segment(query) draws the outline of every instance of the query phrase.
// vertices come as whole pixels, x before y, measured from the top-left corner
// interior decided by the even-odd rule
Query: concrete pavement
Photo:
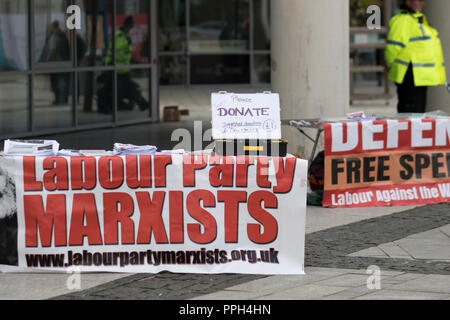
[[[307,215],[306,257],[306,275],[302,276],[216,275],[198,275],[165,273],[155,274],[110,274],[106,273],[82,274],[80,278],[81,289],[70,290],[67,285],[71,274],[0,274],[0,299],[62,299],[66,300],[97,299],[205,300],[306,300],[401,299],[450,299],[450,261],[447,256],[448,250],[450,214],[450,205],[433,205],[422,207],[400,207],[360,209],[328,209],[308,206]],[[398,254],[381,256],[372,254],[366,250],[376,247],[391,253],[387,244],[398,243],[407,249],[412,240],[416,251],[410,251],[408,257]],[[370,288],[370,284],[375,285],[371,277],[376,273],[366,271],[373,264],[380,269],[379,288]],[[429,256],[423,256],[423,252],[428,252]]]

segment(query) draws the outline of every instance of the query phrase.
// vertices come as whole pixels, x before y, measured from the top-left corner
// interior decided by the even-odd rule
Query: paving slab
[[[360,286],[356,287],[353,287],[349,289],[346,289],[337,293],[329,295],[324,296],[318,299],[319,300],[353,300],[355,299],[374,292],[374,290],[371,290],[366,287],[368,286]]]
[[[387,253],[378,247],[370,247],[372,248],[365,249],[348,255],[348,256],[363,257],[373,257],[386,258],[390,257],[386,254]]]
[[[449,298],[449,295],[440,293],[421,292],[419,291],[414,292],[410,291],[405,291],[385,289],[386,290],[382,290],[374,292],[355,298],[355,300],[443,300]]]
[[[368,284],[367,283],[367,282],[369,275],[355,274],[346,274],[331,278],[330,278],[316,282],[313,284],[319,285],[339,287],[357,287]]]
[[[414,291],[435,293],[446,294],[450,295],[450,276],[444,275],[425,275],[425,276],[393,285],[388,289],[391,290]]]
[[[291,289],[268,295],[258,297],[257,300],[316,300],[326,296],[341,292],[346,289],[342,287],[327,286],[314,284],[307,284],[307,285],[296,287]]]
[[[443,231],[448,231],[450,224],[442,227],[410,235],[404,238],[388,243],[381,244],[376,247],[373,247],[356,252],[348,255],[354,257],[375,257],[384,258],[428,260],[450,262],[450,237]]]
[[[90,274],[84,274],[80,275],[80,289],[77,288],[77,282],[70,279],[71,274],[26,273],[28,274],[4,274],[0,273],[0,300],[42,300],[57,296],[76,292],[88,289],[112,281],[130,276],[129,274],[100,273]],[[69,280],[69,286],[66,284]]]
[[[314,206],[308,206],[307,210],[306,225],[306,232],[311,233],[349,224],[363,220],[371,219],[396,213],[407,211],[420,206],[408,206],[386,207],[382,207],[364,208],[363,210],[360,208],[325,208]]]

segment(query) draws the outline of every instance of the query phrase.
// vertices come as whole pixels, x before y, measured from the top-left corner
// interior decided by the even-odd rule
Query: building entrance
[[[10,112],[3,113],[0,107],[1,118],[5,120],[9,116],[20,130],[0,130],[0,138],[43,135],[49,133],[158,121],[157,0],[1,0],[0,14],[8,18],[6,21],[13,25],[9,26],[2,22],[1,38],[2,45],[10,49],[11,54],[15,46],[20,46],[16,52],[27,51],[25,59],[20,60],[12,54],[9,57],[1,56],[0,83],[12,81],[12,84],[20,86],[15,92],[22,90],[21,96],[26,97],[21,105],[16,105]],[[74,5],[79,9],[79,28],[67,28],[67,20],[77,13],[67,9]],[[20,39],[22,42],[12,41],[19,30],[14,30],[14,24],[21,18],[25,24]],[[17,123],[23,121],[23,125],[17,126]]]

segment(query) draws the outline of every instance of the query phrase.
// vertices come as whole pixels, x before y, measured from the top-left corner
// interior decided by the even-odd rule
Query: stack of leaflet
[[[126,144],[116,143],[114,145],[114,153],[117,155],[153,155],[157,153],[157,147],[148,145],[144,146],[138,146],[130,144]]]
[[[100,156],[113,156],[116,154],[112,151],[98,150],[79,150],[65,149],[59,151],[58,155],[61,156],[71,157],[71,156],[75,157],[76,156],[93,157]]]
[[[62,149],[64,150],[59,150],[58,155],[59,156],[68,156],[66,157],[75,156],[82,156],[81,152],[77,150],[67,149]]]
[[[6,140],[4,144],[4,155],[9,156],[56,156],[59,151],[59,142],[52,140]]]
[[[185,150],[183,149],[178,149],[174,150],[163,150],[157,154],[164,155],[182,155],[186,154]]]

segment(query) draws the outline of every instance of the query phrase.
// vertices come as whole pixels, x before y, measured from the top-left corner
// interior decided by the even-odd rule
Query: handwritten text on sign
[[[281,132],[280,109],[279,95],[270,93],[252,94],[213,93],[211,97],[212,112],[213,136],[214,139],[281,139]]]

